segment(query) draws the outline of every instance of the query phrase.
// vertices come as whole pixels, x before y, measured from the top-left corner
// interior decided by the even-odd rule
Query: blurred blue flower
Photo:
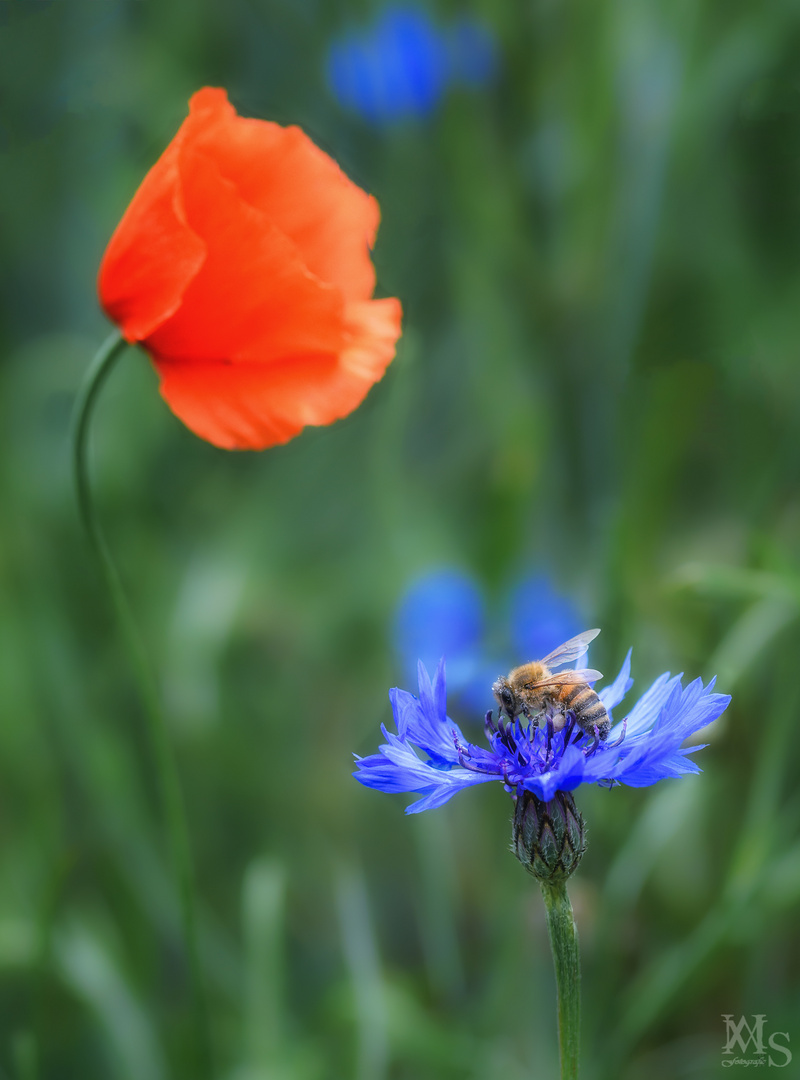
[[[452,567],[429,571],[415,580],[402,598],[395,617],[394,643],[407,678],[414,678],[419,659],[432,671],[441,656],[446,658],[451,695],[457,696],[462,706],[478,713],[493,704],[491,685],[498,676],[520,663],[545,656],[560,644],[580,632],[586,624],[575,603],[555,589],[546,575],[540,573],[525,577],[512,586],[507,606],[511,617],[497,621],[511,627],[511,643],[487,641],[487,622],[482,592],[473,577]]]
[[[394,620],[394,645],[408,675],[412,677],[419,659],[433,669],[440,655],[446,656],[451,678],[451,686],[465,686],[474,676],[485,631],[484,603],[480,590],[472,577],[454,568],[443,568],[430,571],[415,580],[406,592],[399,605]]]
[[[449,59],[451,79],[472,87],[479,88],[490,83],[495,77],[499,64],[497,41],[486,24],[472,17],[461,15],[447,31],[445,40]]]
[[[610,787],[620,783],[638,787],[650,785],[661,779],[702,771],[688,756],[703,746],[682,747],[687,738],[720,716],[731,700],[729,696],[713,693],[714,679],[705,688],[699,678],[684,688],[680,676],[661,675],[634,706],[626,719],[613,726],[606,742],[577,728],[573,716],[561,731],[554,731],[552,720],[538,727],[516,721],[494,724],[491,711],[485,716],[489,750],[468,743],[458,726],[446,716],[445,662],[441,660],[432,682],[424,665],[419,664],[419,698],[399,688],[389,692],[398,734],[382,729],[386,741],[376,755],[357,759],[356,778],[366,786],[389,792],[412,792],[423,796],[405,810],[410,814],[442,805],[463,788],[499,779],[515,799],[527,790],[546,803],[559,791],[571,792],[584,782]],[[612,710],[620,704],[632,684],[629,653],[615,682],[598,692],[613,724]]]
[[[414,7],[388,6],[371,28],[361,32],[351,31],[334,40],[329,47],[326,65],[327,82],[334,96],[343,107],[357,113],[369,122],[381,125],[411,117],[424,118],[436,109],[449,85],[460,83],[473,87],[482,86],[492,79],[497,67],[497,48],[492,34],[484,24],[464,15],[445,31],[438,29],[424,12]]]
[[[544,657],[559,645],[579,633],[584,627],[584,621],[573,601],[554,589],[549,579],[542,573],[524,579],[515,586],[511,594],[510,615],[511,636],[515,655],[522,660]]]

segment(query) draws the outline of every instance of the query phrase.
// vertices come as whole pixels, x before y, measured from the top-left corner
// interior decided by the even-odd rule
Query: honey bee
[[[567,670],[553,674],[551,669],[578,659],[587,652],[589,644],[601,631],[594,629],[582,633],[562,644],[542,660],[529,662],[513,669],[507,676],[498,678],[493,685],[492,689],[499,706],[500,716],[504,711],[512,721],[521,713],[537,727],[545,714],[551,716],[555,731],[563,729],[566,724],[568,711],[572,713],[578,726],[588,734],[597,733],[600,739],[606,739],[610,728],[607,712],[600,698],[588,684],[602,678],[601,672],[591,669]]]

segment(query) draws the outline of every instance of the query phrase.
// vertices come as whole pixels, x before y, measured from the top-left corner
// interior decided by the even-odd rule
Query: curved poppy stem
[[[561,1080],[577,1080],[579,1059],[580,1019],[580,973],[578,937],[571,904],[567,892],[565,879],[550,882],[540,881],[545,904],[548,928],[556,975],[559,1042],[561,1069]]]
[[[73,463],[77,500],[82,523],[101,568],[102,576],[109,593],[121,633],[137,683],[147,722],[148,735],[157,771],[161,798],[175,871],[178,881],[182,922],[191,980],[198,1076],[210,1077],[212,1072],[208,1024],[200,968],[194,897],[194,874],[187,822],[179,778],[155,679],[116,566],[96,514],[89,479],[88,456],[89,427],[94,403],[109,374],[128,343],[116,330],[98,350],[84,378],[74,406],[72,435]]]

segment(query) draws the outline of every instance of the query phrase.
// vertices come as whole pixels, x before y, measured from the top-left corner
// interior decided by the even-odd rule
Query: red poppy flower
[[[397,299],[371,300],[376,278],[370,255],[379,221],[379,206],[298,128],[237,116],[223,89],[204,88],[190,99],[190,115],[142,183],[112,237],[100,267],[98,286],[102,306],[129,342],[140,342],[148,351],[161,378],[161,393],[174,412],[198,435],[221,447],[259,449],[289,440],[305,426],[327,424],[355,409],[392,360],[400,330],[401,309]]]

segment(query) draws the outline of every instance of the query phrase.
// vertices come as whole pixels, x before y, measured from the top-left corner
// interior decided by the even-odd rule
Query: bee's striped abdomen
[[[596,726],[602,739],[606,738],[610,726],[606,710],[600,698],[588,684],[566,685],[561,701],[565,708],[573,712],[578,726],[591,733]]]

